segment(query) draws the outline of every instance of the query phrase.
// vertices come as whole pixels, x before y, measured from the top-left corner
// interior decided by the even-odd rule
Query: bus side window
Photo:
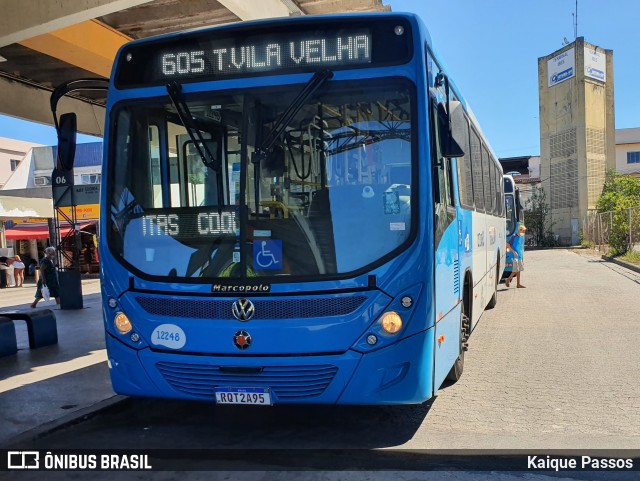
[[[482,164],[483,174],[484,196],[484,202],[485,212],[491,214],[493,211],[493,202],[491,184],[490,169],[491,163],[491,159],[485,147],[483,145],[482,150]]]
[[[468,121],[465,115],[465,121],[464,128],[466,132],[464,136],[465,143],[461,146],[465,155],[456,159],[457,164],[458,182],[458,190],[461,206],[469,209],[473,209],[474,202],[473,195],[472,174],[471,157],[469,147],[469,127],[467,123]]]
[[[473,167],[473,185],[474,199],[477,210],[484,211],[484,195],[482,179],[482,166],[481,145],[479,137],[472,129],[470,138],[471,142],[471,160]]]

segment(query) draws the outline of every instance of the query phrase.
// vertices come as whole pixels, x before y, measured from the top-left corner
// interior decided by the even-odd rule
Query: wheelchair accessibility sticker
[[[282,270],[282,242],[279,240],[257,240],[253,242],[253,265],[255,270]]]

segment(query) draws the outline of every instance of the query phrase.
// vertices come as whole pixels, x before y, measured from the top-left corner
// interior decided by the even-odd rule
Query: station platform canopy
[[[183,30],[250,20],[287,16],[358,12],[389,11],[390,7],[381,0],[87,0],[80,2],[44,2],[40,0],[0,0],[0,78],[0,113],[36,122],[52,125],[49,99],[52,89],[65,82],[80,78],[109,77],[114,57],[119,47],[132,39],[138,39]],[[73,111],[78,115],[78,130],[83,133],[103,137],[105,99],[103,92],[62,99],[58,112]]]

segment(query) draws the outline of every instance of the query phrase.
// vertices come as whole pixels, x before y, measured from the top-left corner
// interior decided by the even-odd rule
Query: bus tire
[[[499,264],[497,264],[496,269],[495,281],[494,290],[493,294],[489,302],[486,307],[486,309],[493,309],[497,304],[497,294],[499,270]]]
[[[465,311],[464,304],[463,302],[460,323],[460,353],[450,371],[447,375],[446,380],[455,383],[461,378],[464,366],[464,354],[468,347],[468,339],[470,334],[471,326],[470,320]]]

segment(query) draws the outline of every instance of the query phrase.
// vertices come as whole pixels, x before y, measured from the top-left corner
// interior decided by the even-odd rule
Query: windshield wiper
[[[260,197],[259,193],[260,181],[260,164],[267,158],[275,144],[293,119],[302,108],[307,100],[328,80],[333,77],[333,72],[328,69],[323,69],[315,73],[282,114],[275,123],[272,129],[255,150],[252,155],[252,162],[254,166],[254,186],[255,210],[258,217]]]
[[[218,209],[220,210],[224,204],[224,189],[222,176],[221,159],[216,160],[209,149],[201,132],[194,124],[192,115],[182,94],[182,85],[175,81],[166,85],[167,92],[177,112],[177,114],[183,124],[203,163],[206,167],[213,170],[216,174],[216,186],[218,201]]]

